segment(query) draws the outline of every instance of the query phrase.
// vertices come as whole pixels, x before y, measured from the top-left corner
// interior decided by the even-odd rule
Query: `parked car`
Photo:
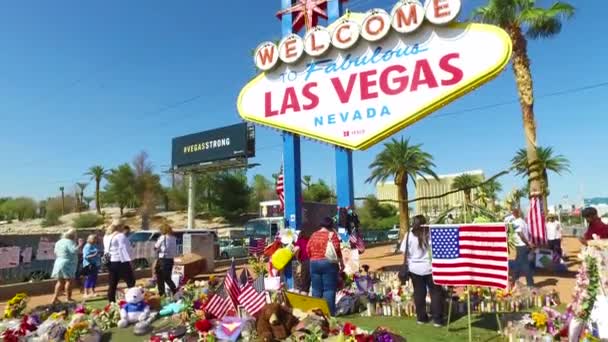
[[[388,231],[388,235],[387,236],[389,240],[397,240],[399,237],[399,228],[397,227],[398,228],[393,228]]]
[[[219,257],[224,259],[229,258],[233,258],[231,257],[238,258],[247,257],[248,253],[248,248],[245,244],[243,239],[224,239],[219,241],[220,255]]]

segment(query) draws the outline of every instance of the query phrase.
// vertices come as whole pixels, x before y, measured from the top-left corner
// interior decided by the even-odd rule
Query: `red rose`
[[[355,325],[349,322],[346,322],[343,328],[343,333],[347,336],[353,335],[355,332],[357,328]]]
[[[212,327],[212,325],[208,320],[204,319],[200,320],[198,320],[195,324],[195,326],[196,330],[202,333],[204,332],[208,332]]]

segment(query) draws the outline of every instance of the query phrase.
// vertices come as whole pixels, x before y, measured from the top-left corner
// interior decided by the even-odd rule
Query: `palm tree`
[[[552,147],[544,147],[538,146],[536,150],[538,158],[538,166],[541,171],[541,194],[542,194],[544,213],[548,212],[548,206],[547,199],[550,193],[549,188],[548,171],[551,171],[561,176],[565,172],[570,172],[569,168],[570,164],[568,159],[562,155],[558,154],[556,156]],[[519,149],[511,161],[518,175],[526,175],[528,172],[528,168],[525,149]]]
[[[79,209],[78,211],[80,212],[82,204],[84,204],[84,191],[88,185],[88,183],[84,183],[80,182],[75,184],[80,191],[79,199],[78,202],[77,200]]]
[[[464,193],[465,201],[465,205],[468,209],[472,202],[472,189],[478,186],[480,182],[480,178],[476,175],[469,174],[467,173],[463,173],[453,179],[451,186],[452,190],[462,190]]]
[[[529,168],[529,180],[531,188],[530,195],[537,196],[541,193],[541,170],[538,165],[536,126],[534,114],[534,106],[533,85],[527,46],[527,38],[531,39],[546,38],[557,35],[561,30],[563,20],[574,16],[575,8],[566,2],[556,2],[548,8],[536,7],[536,0],[489,0],[486,6],[478,8],[474,12],[474,17],[480,21],[497,25],[506,30],[513,42],[513,55],[512,64],[519,95],[520,106],[522,111],[524,129],[526,138],[526,155]]]
[[[60,186],[59,189],[61,193],[61,198],[62,202],[61,207],[62,216],[65,215],[65,199],[64,190],[65,190],[64,186]]]
[[[376,182],[383,182],[392,177],[397,187],[399,204],[400,226],[400,237],[403,237],[409,226],[408,190],[407,187],[409,178],[415,183],[417,175],[426,180],[426,176],[431,176],[437,179],[437,176],[433,170],[435,166],[432,155],[426,152],[421,149],[422,144],[414,145],[410,144],[409,139],[402,138],[398,140],[394,138],[389,142],[384,144],[384,150],[379,153],[370,165],[371,173],[370,177],[366,181],[367,183]]]
[[[509,206],[513,208],[521,208],[521,204],[520,200],[526,196],[529,192],[524,188],[516,188],[511,191],[511,192],[507,197],[506,201]]]
[[[492,211],[496,210],[495,209],[495,204],[498,198],[498,192],[502,191],[502,185],[497,179],[493,179],[485,182],[480,187],[478,196],[483,194],[486,197],[487,203],[483,205],[489,204],[488,208]]]
[[[95,198],[97,213],[101,216],[101,212],[100,189],[100,184],[102,179],[107,176],[108,173],[109,172],[99,165],[96,165],[91,167],[85,175],[91,176],[91,180],[94,180],[96,185],[95,192]]]
[[[303,176],[302,184],[304,185],[306,189],[310,188],[310,187],[312,183],[312,176],[308,175],[304,175],[306,176]]]

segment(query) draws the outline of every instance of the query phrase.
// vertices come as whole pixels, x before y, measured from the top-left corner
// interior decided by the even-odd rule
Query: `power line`
[[[429,117],[432,118],[438,118],[450,116],[454,116],[466,114],[472,112],[483,110],[490,109],[507,105],[514,104],[518,103],[520,101],[517,99],[501,102],[481,106],[473,107],[466,109],[444,113],[442,113],[435,115]],[[542,94],[534,97],[536,100],[563,95],[567,95],[572,94],[603,87],[608,86],[608,81],[603,82],[595,83],[584,86],[578,87]]]

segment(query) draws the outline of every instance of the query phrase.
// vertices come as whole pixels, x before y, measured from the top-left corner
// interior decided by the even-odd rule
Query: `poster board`
[[[54,251],[55,241],[51,241],[46,238],[42,237],[39,241],[38,246],[36,253],[36,259],[39,260],[53,260],[55,259],[55,255]]]
[[[10,246],[12,247],[0,247],[0,269],[5,269],[14,268],[19,265],[20,257],[20,247]]]

